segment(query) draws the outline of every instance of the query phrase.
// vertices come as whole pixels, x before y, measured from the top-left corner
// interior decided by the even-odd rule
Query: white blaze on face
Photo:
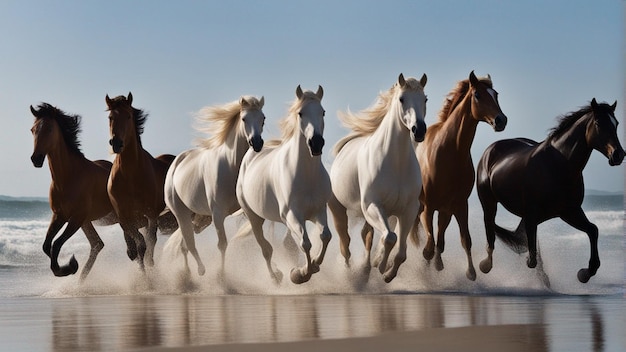
[[[496,104],[497,102],[496,97],[496,93],[494,89],[488,88],[487,90],[489,94],[490,94],[493,99]]]
[[[615,126],[613,127],[617,128],[618,123],[614,115],[613,114],[609,114],[609,116],[611,123]]]

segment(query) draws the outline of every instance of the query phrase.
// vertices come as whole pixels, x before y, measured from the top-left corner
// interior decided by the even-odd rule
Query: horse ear
[[[105,98],[106,103],[109,108],[111,108],[112,102],[113,101],[109,98],[108,93]]]
[[[316,93],[316,96],[321,100],[323,96],[323,89],[321,85],[318,85],[318,89]]]
[[[259,101],[260,108],[262,108],[264,105],[264,96],[261,96],[260,100]]]
[[[404,87],[406,83],[405,79],[402,73],[401,72],[398,78],[398,84],[402,87]]]
[[[296,96],[298,99],[302,99],[303,95],[303,92],[300,85],[298,85],[296,89]]]
[[[487,79],[488,77],[489,81],[492,81],[490,74],[487,74]]]
[[[615,101],[613,105],[611,105],[612,110],[615,111],[617,105],[617,101]]]
[[[38,117],[39,117],[39,111],[36,110],[36,108],[35,110],[31,104],[30,106],[30,110],[33,116]]]
[[[422,87],[426,87],[425,86],[427,82],[427,77],[425,73],[424,73],[420,80],[420,83]]]
[[[241,96],[239,100],[239,103],[242,109],[248,108],[250,104],[249,103],[245,98],[244,96]]]
[[[594,97],[591,102],[591,105],[592,109],[595,109],[593,110],[597,109],[598,105],[596,100],[595,97]]]
[[[131,92],[129,92],[127,99],[129,103],[129,105],[132,105],[133,97]]]
[[[472,70],[469,76],[469,81],[471,85],[476,85],[478,83],[478,79],[475,75],[473,70]]]

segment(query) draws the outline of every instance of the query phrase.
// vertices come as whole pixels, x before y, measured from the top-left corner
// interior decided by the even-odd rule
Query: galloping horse
[[[52,178],[49,194],[50,207],[53,213],[43,246],[43,251],[51,258],[51,269],[56,276],[65,276],[77,273],[78,263],[73,255],[69,263],[63,266],[58,265],[58,256],[62,246],[79,228],[83,230],[91,246],[89,258],[82,270],[80,277],[81,281],[86,278],[104,244],[93,226],[92,221],[102,219],[98,224],[114,224],[116,220],[106,189],[107,181],[111,168],[111,163],[104,160],[89,161],[82,153],[78,139],[81,117],[77,115],[68,115],[61,110],[47,103],[42,103],[35,109],[31,105],[30,109],[35,118],[31,131],[34,139],[34,149],[31,160],[35,167],[41,168],[47,155]],[[60,237],[54,240],[57,234],[67,222],[67,226]]]
[[[617,135],[618,122],[615,117],[616,101],[612,106],[605,103],[598,104],[594,97],[590,105],[560,118],[559,123],[542,143],[524,138],[502,140],[494,143],[486,149],[478,164],[477,177],[477,191],[483,210],[487,241],[487,258],[480,263],[482,273],[488,273],[492,267],[492,257],[496,235],[519,253],[529,251],[527,266],[533,269],[537,264],[537,254],[536,237],[538,224],[557,216],[574,228],[586,232],[590,240],[591,254],[588,268],[580,269],[577,276],[580,282],[585,283],[596,273],[600,265],[597,244],[598,228],[589,221],[581,207],[584,196],[583,171],[594,148],[608,158],[609,166],[621,165],[625,154]],[[498,201],[510,212],[522,218],[516,231],[510,231],[495,225],[495,219]]]
[[[353,132],[339,141],[335,146],[334,151],[336,157],[331,167],[332,195],[329,205],[340,240],[340,249],[348,266],[350,257],[347,210],[364,217],[366,222],[382,233],[380,250],[373,264],[378,267],[386,282],[390,282],[397,274],[398,268],[406,259],[406,241],[411,225],[416,217],[419,206],[420,176],[420,168],[414,152],[412,141],[421,142],[426,132],[425,116],[427,99],[423,89],[428,79],[424,74],[419,82],[414,78],[405,79],[401,73],[397,82],[387,92],[381,93],[377,104],[357,115],[349,113],[339,115],[344,125],[350,128]],[[398,218],[399,250],[391,267],[387,269],[387,263],[391,250],[397,241],[397,234],[391,230],[388,220],[392,216]],[[368,267],[373,232],[369,230],[367,235],[363,231]]]
[[[417,223],[421,220],[427,232],[427,242],[423,251],[424,258],[429,261],[435,256],[435,269],[442,270],[444,266],[441,257],[445,244],[444,235],[453,215],[459,226],[462,245],[467,255],[468,267],[466,274],[468,279],[475,280],[476,276],[471,253],[471,240],[468,223],[468,199],[474,185],[474,168],[470,151],[475,135],[478,123],[484,121],[491,125],[495,131],[503,131],[507,123],[507,118],[502,112],[498,102],[498,93],[493,89],[491,77],[478,79],[472,70],[468,79],[458,82],[457,86],[450,92],[439,115],[439,121],[430,126],[423,142],[417,146],[416,153],[421,168],[422,190],[420,196],[421,208],[411,236],[416,239]],[[438,228],[436,248],[433,233],[433,215],[438,210]]]
[[[109,112],[110,144],[116,155],[108,182],[107,189],[113,207],[119,218],[127,245],[127,253],[130,259],[134,260],[139,257],[140,267],[144,269],[144,258],[148,265],[153,265],[153,253],[156,242],[157,222],[160,213],[165,209],[164,192],[164,182],[168,168],[175,156],[167,154],[161,155],[154,159],[142,146],[140,137],[147,116],[142,110],[132,107],[133,96],[129,92],[128,97],[120,96],[110,99],[108,94],[105,99]],[[145,226],[147,220],[146,241],[138,229]]]
[[[331,235],[327,222],[327,203],[331,193],[330,179],[321,159],[322,149],[324,145],[324,110],[321,104],[323,89],[319,86],[317,92],[304,91],[298,86],[296,90],[296,99],[290,108],[288,116],[281,121],[282,139],[278,141],[270,141],[259,153],[249,150],[244,157],[236,187],[237,199],[249,221],[256,239],[260,246],[270,274],[276,282],[282,281],[282,273],[276,269],[271,261],[273,250],[270,243],[264,238],[262,226],[265,219],[284,223],[292,234],[301,237],[300,245],[306,256],[306,265],[301,268],[293,268],[290,275],[291,281],[298,284],[308,281],[313,273],[318,271],[324,257]],[[310,251],[312,246],[305,225],[306,220],[315,222],[320,233],[322,248],[315,258],[311,259]]]
[[[240,209],[235,190],[240,165],[244,155],[251,146],[255,152],[260,151],[263,145],[262,133],[265,117],[262,111],[264,100],[249,96],[242,96],[239,100],[221,106],[202,108],[198,120],[202,123],[212,123],[206,127],[197,129],[208,132],[212,136],[200,141],[198,148],[187,150],[178,155],[169,170],[165,182],[165,202],[176,217],[181,230],[169,238],[167,243],[179,243],[181,234],[185,243],[181,248],[186,258],[187,250],[191,252],[197,263],[199,275],[204,275],[205,269],[195,245],[194,232],[194,225],[199,217],[205,217],[206,227],[213,219],[218,237],[218,244],[222,257],[221,271],[223,274],[227,240],[224,225],[224,218]]]

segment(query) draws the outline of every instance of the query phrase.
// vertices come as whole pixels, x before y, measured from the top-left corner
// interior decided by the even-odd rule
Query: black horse
[[[537,264],[537,252],[536,237],[538,224],[557,216],[574,228],[586,232],[590,240],[591,252],[588,268],[579,269],[578,280],[585,283],[596,273],[600,265],[597,245],[598,229],[587,218],[581,207],[584,196],[583,171],[594,149],[606,156],[611,166],[621,165],[625,154],[617,135],[617,121],[614,114],[617,102],[612,105],[604,103],[598,104],[594,98],[589,105],[560,118],[559,123],[542,143],[524,138],[502,140],[494,143],[486,149],[478,164],[477,173],[477,191],[483,210],[487,241],[487,258],[480,263],[482,273],[488,273],[492,267],[492,255],[496,236],[519,253],[529,251],[527,266],[534,269]],[[506,230],[494,224],[498,201],[508,210],[522,219],[516,231]]]

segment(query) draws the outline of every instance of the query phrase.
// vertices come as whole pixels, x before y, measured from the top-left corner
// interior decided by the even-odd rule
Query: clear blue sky
[[[599,101],[618,102],[617,119],[624,125],[624,1],[334,1],[44,1],[0,1],[0,106],[2,158],[0,194],[15,196],[47,196],[50,174],[47,168],[35,169],[29,159],[32,152],[32,138],[29,131],[33,120],[28,105],[48,102],[68,112],[83,115],[82,150],[89,159],[110,159],[105,95],[134,94],[134,106],[150,112],[142,140],[146,149],[154,154],[166,153],[177,154],[193,145],[192,113],[204,106],[229,102],[244,94],[265,95],[266,137],[279,137],[277,121],[283,117],[299,83],[307,89],[325,88],[323,104],[327,112],[325,162],[332,163],[331,146],[347,132],[338,122],[335,112],[346,109],[359,110],[371,105],[380,91],[388,89],[402,72],[406,76],[429,75],[425,93],[429,96],[427,123],[433,123],[448,91],[473,69],[479,75],[490,73],[509,122],[505,131],[497,134],[487,124],[480,124],[472,150],[475,163],[487,145],[499,139],[523,136],[542,141],[558,115],[573,111],[596,97]],[[610,167],[603,156],[595,152],[585,172],[586,187],[609,191],[624,190],[624,166]]]

